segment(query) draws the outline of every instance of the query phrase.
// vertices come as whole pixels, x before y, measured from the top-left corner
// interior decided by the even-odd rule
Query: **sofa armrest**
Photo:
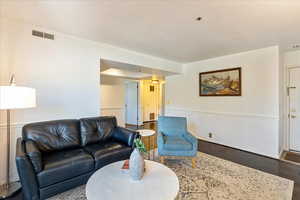
[[[133,148],[134,146],[134,139],[140,137],[139,133],[133,130],[128,129],[121,127],[116,127],[113,134],[113,138],[118,141],[124,143],[128,146]]]
[[[32,164],[28,158],[25,151],[25,146],[24,141],[20,138],[17,139],[16,150],[16,164],[19,176],[22,186],[22,190],[24,199],[27,200],[38,200],[39,198],[39,188],[35,172]]]
[[[165,142],[164,140],[164,136],[163,133],[159,132],[157,134],[157,142],[158,148],[162,148]]]
[[[40,151],[36,145],[34,141],[30,140],[27,140],[25,143],[25,147],[26,153],[30,160],[33,166],[36,173],[38,173],[42,171],[42,155]]]
[[[198,139],[193,135],[189,132],[187,132],[183,135],[184,137],[184,138],[190,142],[191,143],[192,143],[194,151],[196,149],[197,151],[198,147]]]

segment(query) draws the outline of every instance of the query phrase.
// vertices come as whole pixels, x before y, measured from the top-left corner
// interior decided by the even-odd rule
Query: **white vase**
[[[136,180],[141,180],[144,174],[145,164],[145,162],[143,156],[137,148],[135,148],[130,157],[129,163],[130,175],[132,179],[138,181]]]

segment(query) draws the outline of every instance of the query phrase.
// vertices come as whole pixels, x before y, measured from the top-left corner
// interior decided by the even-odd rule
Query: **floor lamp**
[[[10,182],[10,136],[11,138],[10,131],[10,110],[35,107],[36,105],[36,98],[35,89],[30,88],[26,87],[20,87],[15,85],[15,80],[13,75],[10,81],[10,86],[0,86],[0,110],[6,110],[7,116],[7,146],[6,177],[5,184],[1,185],[0,192],[0,199],[4,199],[11,196],[21,188],[20,182]]]

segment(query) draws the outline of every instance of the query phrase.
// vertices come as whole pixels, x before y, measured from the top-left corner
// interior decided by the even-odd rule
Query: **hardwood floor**
[[[247,152],[240,150],[224,146],[208,142],[199,140],[199,151],[227,160],[246,166],[260,170],[275,175],[293,180],[295,182],[293,194],[293,200],[300,200],[300,166],[290,163],[283,161],[270,158]],[[14,197],[8,200],[22,200],[21,192]]]

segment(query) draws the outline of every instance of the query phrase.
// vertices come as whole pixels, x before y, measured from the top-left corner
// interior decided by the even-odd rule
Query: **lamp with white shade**
[[[20,182],[11,183],[9,179],[10,173],[10,117],[10,110],[16,109],[31,108],[36,106],[36,94],[35,89],[32,88],[16,86],[15,83],[15,79],[12,75],[10,82],[10,86],[0,86],[0,110],[6,110],[7,116],[7,147],[6,176],[6,180],[5,184],[1,186],[0,193],[0,199],[4,199],[13,195],[17,191],[21,188]]]

